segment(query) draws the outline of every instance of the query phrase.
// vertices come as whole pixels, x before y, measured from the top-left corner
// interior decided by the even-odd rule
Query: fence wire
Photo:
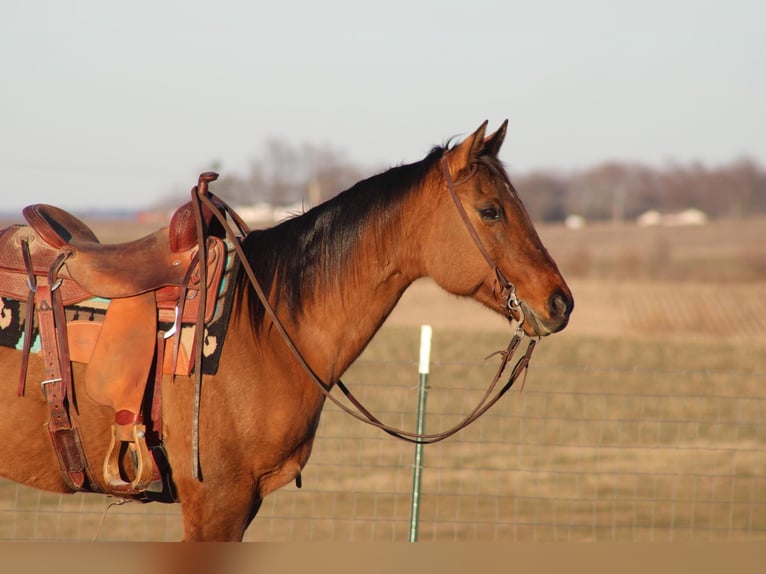
[[[443,443],[424,447],[419,537],[422,541],[749,541],[766,539],[766,398],[761,391],[766,374],[741,370],[587,368],[540,362],[522,393],[515,389],[474,425]],[[414,447],[358,423],[328,403],[324,411],[312,457],[304,471],[302,490],[289,486],[268,497],[245,537],[248,541],[407,541],[408,535]],[[116,500],[99,495],[54,495],[0,480],[0,540],[177,540],[184,536],[179,505],[133,503],[109,507]],[[345,378],[358,396],[385,421],[414,429],[417,394],[417,364],[413,361],[360,361]],[[433,362],[425,429],[432,433],[455,423],[479,398],[494,369],[484,362]]]

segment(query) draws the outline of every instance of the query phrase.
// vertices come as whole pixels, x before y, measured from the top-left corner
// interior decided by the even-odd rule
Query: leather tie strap
[[[35,276],[30,254],[28,240],[24,238],[21,242],[22,256],[27,272],[28,293],[26,303],[26,313],[24,331],[24,341],[22,351],[22,357],[20,377],[17,389],[17,395],[20,397],[24,396],[32,341],[34,321],[34,304],[37,281]]]
[[[72,423],[65,404],[67,397],[67,380],[71,382],[71,374],[65,381],[59,360],[59,339],[56,332],[53,297],[50,285],[37,285],[35,298],[41,341],[41,352],[47,379],[41,383],[42,391],[48,405],[50,416],[48,424],[48,430],[67,483],[72,490],[85,490],[86,464],[78,428]]]
[[[198,261],[200,291],[198,295],[199,301],[199,309],[196,323],[194,347],[195,351],[194,364],[195,377],[192,410],[191,438],[192,458],[192,478],[201,479],[201,471],[199,457],[199,425],[201,402],[202,369],[203,351],[205,339],[205,320],[208,248],[208,233],[211,225],[217,220],[222,226],[230,240],[234,243],[243,262],[247,261],[242,255],[238,237],[234,234],[226,219],[227,214],[235,224],[242,235],[249,233],[249,229],[244,220],[231,209],[226,203],[209,191],[208,185],[219,177],[216,172],[205,172],[200,175],[197,186],[192,189],[192,206],[194,214],[198,245],[197,257]],[[175,336],[180,340],[180,330]]]

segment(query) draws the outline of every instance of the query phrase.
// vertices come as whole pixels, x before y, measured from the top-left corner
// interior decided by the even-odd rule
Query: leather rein
[[[505,277],[481,242],[458,197],[446,162],[443,157],[441,161],[448,190],[467,229],[477,247],[494,271],[501,289],[504,311],[510,320],[517,320],[517,328],[506,349],[491,354],[487,358],[497,355],[501,355],[501,362],[497,371],[483,396],[473,410],[454,426],[439,433],[417,433],[397,428],[384,423],[368,410],[351,392],[341,380],[337,380],[337,385],[355,409],[349,407],[331,394],[332,385],[325,382],[314,372],[293,341],[259,283],[237,236],[225,218],[227,211],[242,233],[246,233],[247,227],[224,202],[208,191],[206,186],[195,187],[192,191],[199,230],[198,236],[202,238],[201,217],[203,205],[211,212],[221,224],[239,259],[244,271],[273,324],[300,365],[326,398],[347,414],[364,423],[378,428],[395,437],[408,442],[426,444],[439,442],[455,434],[476,420],[494,405],[511,387],[518,378],[527,371],[532,353],[537,341],[531,338],[526,350],[513,367],[507,381],[498,390],[498,383],[524,336],[522,328],[524,316],[520,301],[516,297],[515,286]],[[193,427],[193,474],[197,478],[198,462],[198,437],[199,387],[201,383],[200,356],[195,365],[195,376],[197,380],[197,389],[194,402],[195,412]],[[200,261],[200,269],[205,268]],[[203,329],[198,329],[200,337]]]

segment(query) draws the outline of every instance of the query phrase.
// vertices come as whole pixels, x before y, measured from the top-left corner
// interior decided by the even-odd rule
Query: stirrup
[[[103,467],[104,477],[108,491],[118,494],[138,494],[147,490],[158,477],[153,457],[146,443],[146,426],[135,420],[126,424],[114,423],[112,427],[112,436]],[[128,481],[123,478],[120,467],[120,460],[125,451],[122,449],[123,443],[126,447],[131,456],[135,473],[133,481]]]

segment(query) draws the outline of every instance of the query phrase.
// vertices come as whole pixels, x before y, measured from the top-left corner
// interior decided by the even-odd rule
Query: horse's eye
[[[481,217],[486,221],[497,221],[500,217],[500,212],[498,208],[494,207],[487,207],[479,210]]]

